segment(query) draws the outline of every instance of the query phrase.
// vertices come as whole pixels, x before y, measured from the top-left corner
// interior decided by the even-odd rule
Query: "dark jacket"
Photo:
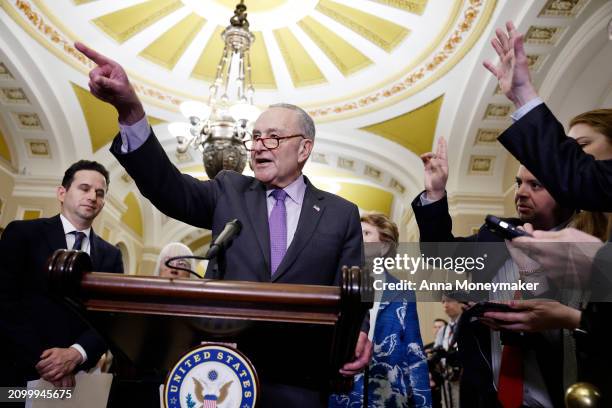
[[[169,160],[155,136],[151,134],[145,143],[135,151],[125,154],[118,154],[121,138],[116,138],[111,150],[136,183],[141,193],[157,208],[168,216],[196,227],[210,229],[214,238],[222,231],[226,223],[235,218],[241,221],[243,228],[226,252],[225,279],[235,280],[323,285],[335,285],[339,283],[341,266],[363,266],[363,246],[358,208],[352,203],[335,195],[317,189],[305,178],[307,186],[295,235],[273,278],[270,273],[270,247],[265,185],[257,180],[231,171],[222,171],[211,181],[202,181],[181,173]],[[210,262],[206,274],[209,279],[218,277],[216,262]]]
[[[305,176],[307,186],[295,234],[282,261],[273,277],[270,272],[270,244],[265,185],[257,180],[231,171],[222,171],[212,180],[202,181],[181,173],[170,161],[152,132],[143,145],[130,153],[120,154],[121,137],[117,135],[110,150],[136,183],[141,193],[157,208],[168,216],[196,227],[210,229],[214,238],[218,236],[228,221],[238,219],[242,224],[242,229],[225,252],[223,262],[217,258],[209,263],[206,277],[233,280],[320,285],[339,285],[341,266],[360,266],[364,264],[363,243],[358,208],[352,203],[335,195],[316,189]],[[311,379],[309,362],[304,360],[316,346],[312,339],[312,332],[305,329],[300,344],[285,344],[278,340],[272,348],[269,342],[274,336],[268,332],[261,335],[251,334],[252,344],[251,354],[242,344],[242,349],[257,367],[262,383],[262,407],[313,407],[325,404],[326,399],[317,386],[306,388],[294,378],[301,374]],[[301,367],[298,374],[284,375],[277,370],[267,368],[266,364],[274,364],[278,355],[285,355],[290,350],[302,350],[299,363],[291,363]]]
[[[67,308],[64,302],[49,293],[47,278],[43,266],[56,249],[66,248],[65,235],[59,215],[53,217],[24,221],[12,221],[6,228],[0,241],[0,279],[2,283],[0,290],[0,333],[3,341],[11,351],[7,352],[16,370],[21,372],[20,378],[39,378],[34,368],[44,350],[53,347],[68,347],[75,343],[80,344],[89,357],[82,368],[87,368],[96,364],[100,356],[107,348],[105,342],[94,330],[89,328],[76,314]],[[123,265],[120,250],[97,236],[92,230],[90,237],[90,250],[94,271],[123,273]]]
[[[510,153],[530,170],[546,188],[560,205],[593,211],[612,212],[612,160],[598,160],[583,151],[580,145],[573,139],[566,136],[563,126],[545,104],[541,104],[529,112],[499,136],[499,140]],[[609,392],[612,388],[612,359],[606,351],[608,344],[605,340],[612,337],[612,326],[609,321],[612,314],[612,303],[608,302],[595,303],[591,301],[582,313],[581,327],[587,331],[588,336],[581,336],[578,340],[579,356],[579,380],[595,383],[603,393],[604,399],[601,405],[606,407],[612,403]],[[591,288],[612,288],[612,245],[608,243],[598,253],[594,261]]]
[[[461,405],[473,407],[498,407],[497,393],[494,387],[493,373],[491,367],[491,350],[490,329],[484,325],[477,322],[461,324],[461,330],[457,335],[457,339],[463,371],[461,378],[460,393]],[[419,228],[421,242],[503,243],[503,239],[491,232],[483,225],[476,234],[466,237],[455,237],[452,233],[452,219],[449,215],[447,196],[429,205],[421,206],[420,195],[411,203]],[[563,346],[561,342],[552,340],[557,336],[552,333],[534,333],[523,336],[522,345],[536,350],[538,363],[554,406],[563,406]],[[470,245],[467,250],[479,252],[470,256],[482,256],[481,251],[487,251],[489,256],[486,263],[486,268],[481,271],[473,271],[472,282],[490,282],[498,271],[510,256],[504,247],[493,252],[477,245]],[[516,225],[522,225],[520,219],[504,219]],[[513,335],[502,333],[502,339],[512,340]]]

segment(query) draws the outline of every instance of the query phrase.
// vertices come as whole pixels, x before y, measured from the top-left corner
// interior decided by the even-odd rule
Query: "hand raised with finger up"
[[[91,93],[99,99],[114,106],[119,114],[119,122],[128,125],[134,124],[144,116],[144,110],[140,101],[134,90],[124,69],[115,61],[101,54],[79,42],[75,42],[75,47],[88,58],[98,65],[88,73],[90,78],[89,85]]]
[[[528,60],[524,49],[523,40],[523,35],[517,31],[512,22],[506,24],[506,33],[501,29],[496,29],[496,36],[491,43],[501,61],[496,65],[489,61],[484,61],[483,64],[497,79],[501,90],[515,105],[518,108],[538,96],[536,91],[531,81],[528,65]]]
[[[424,164],[424,185],[426,192],[427,199],[436,201],[444,197],[445,193],[446,185],[448,178],[448,168],[447,145],[446,140],[442,137],[438,139],[436,151],[426,153],[420,156]]]

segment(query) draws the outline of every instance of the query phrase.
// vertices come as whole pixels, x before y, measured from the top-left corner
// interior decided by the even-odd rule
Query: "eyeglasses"
[[[171,268],[175,267],[189,269],[191,266],[188,260],[182,259],[176,259],[176,257],[166,257],[164,260],[164,265]]]
[[[266,149],[271,150],[278,148],[281,140],[289,139],[291,138],[300,137],[304,138],[303,134],[297,134],[289,136],[281,137],[268,137],[266,138],[258,137],[244,141],[242,141],[247,151],[251,151],[255,150],[255,147],[258,141],[260,141]]]

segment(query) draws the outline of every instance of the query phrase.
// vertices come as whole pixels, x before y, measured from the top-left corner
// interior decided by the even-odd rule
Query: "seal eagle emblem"
[[[164,387],[164,403],[166,408],[249,408],[254,407],[258,396],[258,382],[256,373],[251,363],[242,353],[226,345],[209,344],[190,351],[181,358],[169,373]]]

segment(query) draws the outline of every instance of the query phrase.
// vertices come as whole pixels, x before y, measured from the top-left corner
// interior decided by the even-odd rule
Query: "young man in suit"
[[[121,65],[77,42],[76,48],[98,65],[90,73],[90,89],[93,95],[113,105],[119,113],[120,133],[111,146],[111,151],[132,177],[143,195],[168,216],[198,227],[212,230],[213,237],[218,236],[227,222],[235,218],[241,221],[243,228],[225,253],[225,268],[213,261],[208,264],[207,277],[225,277],[223,279],[319,285],[339,285],[341,266],[363,266],[363,245],[358,207],[335,195],[318,190],[301,172],[312,150],[315,137],[314,123],[308,114],[297,106],[286,104],[273,105],[259,116],[254,125],[252,140],[245,142],[255,177],[247,177],[234,172],[222,171],[213,180],[201,181],[181,173],[171,163],[147,122],[143,107]],[[263,380],[263,406],[302,406],[306,407],[323,406],[327,400],[318,393],[276,382],[273,389]],[[346,375],[354,375],[368,364],[371,354],[371,346],[366,330],[360,333],[353,362],[347,363],[340,372]]]
[[[536,333],[523,337],[521,355],[517,354],[509,358],[520,358],[523,366],[522,385],[520,390],[506,388],[503,356],[506,345],[502,346],[503,336],[480,323],[476,322],[464,325],[457,341],[463,366],[460,393],[461,405],[478,407],[497,406],[501,403],[505,406],[536,406],[562,406],[563,390],[563,345],[560,331]],[[449,212],[445,188],[448,177],[448,163],[445,139],[439,139],[436,153],[427,153],[422,156],[425,168],[425,191],[415,198],[412,205],[420,232],[421,242],[498,242],[503,243],[503,239],[492,233],[484,226],[474,235],[467,237],[455,237],[452,233],[452,222]],[[520,166],[516,178],[515,205],[519,217],[508,221],[517,225],[529,222],[545,230],[561,228],[573,214],[575,210],[561,207],[538,181],[524,166]],[[485,269],[472,272],[472,282],[515,282],[519,279],[520,268],[503,246],[494,254],[489,254]],[[490,292],[492,300],[505,300],[502,295]]]
[[[107,348],[102,338],[93,330],[88,327],[60,301],[48,293],[48,281],[43,266],[55,250],[62,248],[76,249],[87,252],[92,259],[93,271],[123,273],[121,251],[96,235],[91,227],[94,220],[104,206],[110,176],[103,166],[96,162],[81,160],[66,170],[61,185],[57,189],[57,197],[60,203],[60,213],[54,217],[23,221],[14,221],[7,225],[0,242],[0,276],[2,283],[0,291],[0,332],[4,345],[0,360],[6,367],[1,370],[0,376],[8,376],[1,383],[20,383],[41,377],[59,386],[74,386],[74,372],[94,366]]]
[[[501,90],[514,104],[517,110],[511,115],[515,123],[497,138],[509,152],[533,171],[559,203],[586,210],[612,212],[612,160],[596,160],[592,155],[585,153],[575,139],[566,136],[562,125],[539,96],[531,80],[522,36],[511,22],[507,22],[505,31],[499,27],[491,44],[500,58],[498,65],[486,60],[483,65],[497,78]],[[607,340],[612,336],[612,330],[609,321],[612,310],[612,305],[609,301],[612,290],[612,280],[610,273],[612,266],[612,242],[604,243],[585,233],[572,228],[556,232],[542,231],[536,226],[527,226],[535,238],[521,238],[516,242],[529,250],[546,248],[539,243],[573,243],[593,253],[582,257],[581,264],[571,257],[574,252],[561,245],[546,247],[557,252],[542,251],[531,255],[539,262],[551,264],[552,270],[574,266],[579,280],[600,292],[593,301],[578,315],[565,313],[560,315],[559,308],[533,306],[533,310],[527,310],[512,315],[513,321],[506,321],[507,325],[520,326],[525,330],[543,325],[579,329],[585,342],[583,376],[580,380],[594,383],[602,393],[601,406],[609,406],[612,402],[611,389],[612,377],[610,353],[604,351],[608,346]]]

